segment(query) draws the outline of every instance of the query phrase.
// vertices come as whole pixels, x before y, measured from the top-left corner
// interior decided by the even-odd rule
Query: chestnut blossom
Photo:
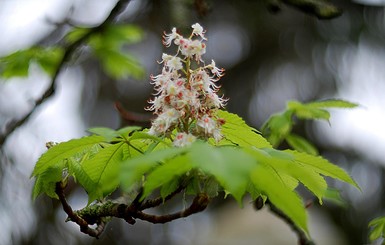
[[[200,36],[202,39],[207,40],[204,36],[205,31],[204,30],[202,26],[198,23],[194,24],[191,26],[193,29],[192,35],[193,34]]]
[[[173,145],[177,147],[182,147],[190,145],[194,142],[196,141],[196,137],[194,135],[187,133],[182,132],[177,134],[174,141],[173,140]]]
[[[145,108],[154,112],[158,116],[153,120],[149,133],[153,135],[169,137],[173,139],[174,146],[181,147],[187,146],[196,140],[197,138],[202,139],[214,138],[217,142],[222,139],[221,130],[221,126],[225,123],[224,120],[216,116],[216,111],[224,107],[228,100],[216,95],[220,88],[217,82],[223,75],[224,69],[217,68],[213,59],[209,65],[205,65],[202,56],[206,53],[205,32],[202,26],[197,23],[192,25],[193,31],[188,39],[177,33],[176,28],[173,28],[170,34],[164,34],[163,44],[168,48],[172,44],[176,45],[178,50],[176,55],[162,54],[162,61],[158,63],[164,65],[161,74],[150,77],[154,86],[155,91],[153,99],[149,101],[150,106]]]

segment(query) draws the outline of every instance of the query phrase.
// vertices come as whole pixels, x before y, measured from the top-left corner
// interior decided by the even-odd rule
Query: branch
[[[268,200],[267,199],[266,204],[269,204],[270,208],[271,211],[280,218],[286,222],[297,235],[298,239],[298,244],[301,245],[315,245],[315,243],[308,238],[305,232],[295,225],[293,221],[284,213],[280,210]]]
[[[22,118],[13,120],[7,124],[4,131],[0,136],[0,147],[2,146],[10,134],[12,134],[15,130],[26,122],[41,104],[54,95],[58,77],[62,70],[64,69],[65,65],[79,47],[85,43],[88,39],[91,36],[95,33],[102,31],[105,26],[117,19],[118,15],[124,11],[128,4],[132,0],[119,0],[113,8],[108,16],[102,23],[97,26],[92,28],[83,36],[74,42],[65,47],[64,53],[62,57],[59,61],[56,69],[51,79],[50,86],[46,90],[41,97],[34,101],[34,105],[32,109],[25,115]]]
[[[81,217],[74,212],[73,211],[71,207],[67,202],[65,198],[64,191],[64,187],[62,182],[57,182],[56,185],[55,191],[58,196],[64,210],[67,214],[68,215],[68,219],[66,220],[70,220],[74,222],[79,225],[80,229],[80,231],[93,237],[94,237],[98,238],[99,236],[103,231],[105,226],[104,222],[100,220],[97,222],[98,226],[94,229],[90,228],[88,225],[89,223]]]
[[[142,212],[145,209],[152,208],[160,205],[166,201],[169,200],[185,188],[182,184],[178,189],[163,199],[162,198],[158,198],[141,203],[139,199],[141,195],[141,190],[137,197],[130,205],[110,201],[100,204],[90,205],[78,211],[73,211],[71,207],[67,202],[65,198],[64,191],[65,186],[63,182],[58,182],[56,185],[55,191],[64,210],[68,216],[67,221],[75,222],[80,227],[80,231],[90,236],[98,238],[104,230],[107,219],[114,217],[123,219],[128,223],[132,225],[136,223],[135,219],[139,219],[150,222],[155,224],[160,223],[165,223],[200,212],[206,209],[210,201],[209,196],[203,193],[197,195],[193,200],[189,207],[179,212],[163,215],[153,215]],[[93,225],[98,224],[95,229],[89,227],[89,225]]]
[[[201,193],[196,196],[193,200],[192,204],[186,209],[172,214],[157,216],[159,215],[154,215],[146,214],[141,211],[138,211],[132,215],[134,218],[138,218],[155,224],[160,223],[166,223],[174,220],[177,219],[189,216],[196,213],[201,212],[206,209],[210,201],[210,200],[207,194]]]

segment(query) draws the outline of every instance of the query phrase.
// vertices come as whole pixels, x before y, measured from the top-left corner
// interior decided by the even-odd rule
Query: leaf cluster
[[[144,69],[139,63],[137,59],[126,50],[123,47],[137,43],[143,39],[143,31],[137,26],[129,24],[110,24],[102,27],[99,31],[92,34],[87,40],[87,44],[91,49],[93,54],[97,57],[106,73],[110,76],[116,79],[122,79],[131,76],[138,79],[143,78],[144,74],[145,74]],[[75,28],[66,35],[66,39],[69,43],[73,43],[94,30],[91,28]]]
[[[32,47],[27,49],[21,50],[0,58],[0,76],[6,79],[17,76],[20,77],[24,77],[28,76],[29,72],[29,68],[31,64],[38,64],[48,75],[53,75],[64,52],[62,48],[58,47],[51,47],[47,48],[39,47]]]
[[[383,217],[378,217],[370,221],[368,225],[371,229],[369,234],[369,238],[371,242],[373,242],[381,237],[383,240],[381,244],[385,244],[384,237],[385,239],[385,216],[381,216]]]
[[[98,58],[104,71],[110,76],[115,79],[123,79],[130,76],[140,80],[145,74],[144,69],[137,59],[127,51],[126,46],[134,44],[142,40],[143,36],[143,31],[138,27],[134,25],[124,24],[105,24],[97,27],[87,28],[75,27],[64,36],[63,46],[53,46],[47,47],[37,46],[33,46],[29,48],[17,51],[6,56],[0,58],[0,73],[1,77],[8,79],[12,77],[25,77],[29,75],[30,64],[37,64],[48,74],[52,76],[60,67],[64,53],[69,51],[73,45],[77,46],[81,43],[89,47],[93,55]]]
[[[220,142],[210,141],[198,141],[189,146],[179,148],[171,147],[170,139],[154,137],[137,127],[129,127],[117,131],[105,128],[96,128],[89,130],[92,135],[79,139],[72,140],[55,145],[39,158],[32,175],[36,180],[33,191],[34,198],[43,193],[53,198],[57,198],[55,191],[55,183],[61,181],[66,182],[70,175],[87,191],[90,203],[107,197],[117,189],[121,189],[125,193],[140,192],[139,202],[158,194],[163,200],[178,189],[182,188],[186,194],[196,196],[204,193],[210,198],[216,197],[220,191],[232,196],[242,205],[243,197],[248,193],[253,200],[262,197],[271,203],[291,219],[297,227],[308,234],[306,212],[302,199],[295,190],[300,182],[315,195],[322,205],[323,198],[328,198],[328,185],[324,178],[326,176],[346,182],[358,188],[357,184],[345,171],[321,157],[293,150],[276,150],[270,144],[257,130],[249,126],[237,115],[224,111],[218,111],[218,116],[226,121],[222,129],[223,138]]]
[[[329,100],[319,101],[307,103],[301,103],[297,101],[288,101],[285,111],[275,114],[273,114],[262,127],[262,134],[267,137],[268,141],[275,147],[279,146],[284,141],[286,141],[290,147],[298,151],[308,153],[314,155],[318,154],[316,147],[303,137],[292,132],[292,130],[296,122],[296,119],[303,120],[323,120],[329,122],[330,116],[329,108],[353,108],[357,106],[357,104],[342,100],[334,99]]]

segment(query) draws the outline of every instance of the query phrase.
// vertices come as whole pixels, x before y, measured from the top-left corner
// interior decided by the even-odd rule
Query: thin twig
[[[64,210],[68,216],[67,221],[75,222],[80,227],[80,231],[90,236],[98,238],[104,230],[108,218],[114,217],[123,219],[130,224],[135,224],[135,219],[139,219],[156,224],[161,223],[165,223],[200,212],[206,209],[210,201],[209,195],[202,193],[197,195],[193,200],[189,207],[181,211],[175,213],[163,215],[155,215],[144,213],[142,210],[155,207],[161,205],[163,202],[161,198],[158,198],[151,201],[146,201],[143,205],[138,201],[133,202],[129,205],[122,203],[114,203],[112,200],[104,203],[88,206],[78,211],[73,211],[71,207],[67,202],[64,193],[64,187],[62,182],[57,182],[55,191],[61,203]],[[185,187],[181,187],[165,198],[165,201],[169,200],[183,189]],[[88,226],[96,223],[98,226],[94,229]]]
[[[269,204],[270,208],[271,211],[276,215],[287,223],[297,235],[298,239],[298,244],[301,245],[315,245],[315,243],[309,239],[305,232],[298,227],[289,217],[274,205],[270,202],[267,199],[266,204]]]
[[[4,131],[0,136],[0,147],[2,146],[10,134],[12,134],[15,130],[26,122],[41,104],[54,95],[58,77],[62,70],[64,69],[65,65],[70,59],[77,49],[87,41],[89,37],[98,32],[102,31],[105,26],[117,19],[118,15],[122,13],[125,9],[128,4],[131,0],[119,0],[116,4],[111,11],[108,17],[99,25],[93,28],[83,36],[77,40],[65,47],[64,53],[62,57],[59,61],[56,69],[51,79],[50,86],[46,90],[41,97],[34,101],[34,107],[25,115],[22,118],[13,120],[7,124]]]
[[[138,218],[152,223],[154,224],[161,223],[161,224],[165,223],[170,222],[177,219],[189,216],[196,213],[201,212],[206,209],[209,203],[209,198],[207,194],[198,194],[193,200],[192,204],[186,209],[182,210],[182,211],[171,214],[165,215],[152,215],[141,212],[143,211],[138,211],[131,215],[135,218]]]
[[[74,222],[79,225],[80,229],[80,231],[93,237],[94,237],[98,238],[103,231],[105,226],[104,222],[98,222],[98,225],[99,224],[97,228],[93,229],[89,227],[87,222],[83,218],[79,216],[73,211],[71,207],[67,202],[65,198],[64,191],[63,183],[59,181],[56,185],[55,191],[62,205],[63,209],[66,213],[68,216],[68,220],[70,220]]]

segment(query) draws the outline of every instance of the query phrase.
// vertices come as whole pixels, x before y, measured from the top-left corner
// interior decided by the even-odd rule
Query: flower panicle
[[[176,55],[162,54],[162,60],[158,63],[163,65],[162,71],[159,75],[150,75],[151,83],[154,87],[154,98],[148,101],[150,105],[145,109],[153,112],[157,117],[153,120],[149,133],[158,136],[164,136],[172,138],[175,146],[182,147],[190,144],[197,139],[207,140],[212,137],[218,142],[222,137],[220,130],[225,121],[216,116],[216,111],[224,107],[229,99],[217,95],[220,87],[217,83],[224,74],[224,68],[218,68],[213,59],[209,65],[205,65],[202,56],[206,53],[205,34],[206,32],[200,24],[197,23],[191,26],[193,29],[190,36],[186,38],[179,34],[176,28],[172,28],[171,33],[164,33],[163,38],[163,43],[167,48],[173,44],[178,47]],[[195,65],[191,64],[195,61]]]

